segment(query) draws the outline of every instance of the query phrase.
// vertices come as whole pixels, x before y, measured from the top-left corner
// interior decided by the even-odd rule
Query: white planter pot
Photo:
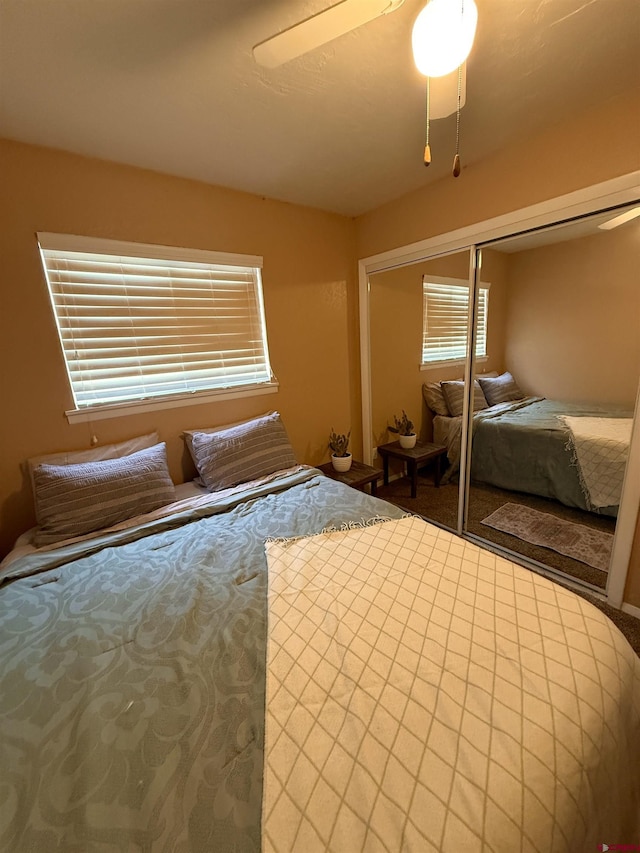
[[[332,455],[331,459],[334,470],[338,472],[344,472],[349,471],[352,463],[352,455],[348,454],[347,456],[340,456]]]
[[[417,437],[416,433],[409,435],[399,435],[399,440],[401,448],[409,449],[414,447],[416,443]]]

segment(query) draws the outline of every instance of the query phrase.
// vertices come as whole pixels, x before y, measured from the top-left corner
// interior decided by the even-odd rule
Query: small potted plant
[[[395,425],[388,427],[389,431],[397,434],[401,447],[406,449],[415,447],[417,437],[415,432],[414,425],[403,409],[401,418],[394,415],[394,421]]]
[[[332,455],[331,459],[334,469],[339,472],[345,472],[350,469],[352,461],[352,455],[348,450],[350,435],[350,431],[347,435],[342,434],[338,434],[332,429],[329,438],[329,447],[332,451]]]

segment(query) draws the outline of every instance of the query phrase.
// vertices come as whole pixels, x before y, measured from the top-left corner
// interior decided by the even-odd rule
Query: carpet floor
[[[563,506],[555,501],[503,490],[482,484],[471,486],[468,519],[468,531],[488,542],[492,542],[513,552],[551,567],[604,590],[606,586],[607,573],[544,547],[529,543],[514,536],[482,525],[482,520],[507,502],[520,503],[543,512],[549,512],[566,520],[581,524],[587,524],[595,529],[610,533],[615,532],[615,520]],[[447,484],[436,488],[429,474],[419,473],[417,494],[416,498],[411,498],[410,480],[405,476],[386,485],[379,485],[377,491],[378,497],[454,531],[457,523],[458,484]],[[636,652],[640,656],[640,620],[613,608],[587,593],[579,593],[604,612],[625,635]]]
[[[482,484],[471,486],[467,526],[468,532],[528,558],[537,561],[602,589],[606,587],[607,573],[547,548],[524,541],[515,536],[483,525],[481,521],[506,503],[521,503],[533,509],[551,513],[568,521],[586,525],[613,534],[616,520],[564,506],[555,501],[500,489]],[[449,529],[456,530],[458,503],[458,484],[447,484],[436,488],[430,476],[419,474],[416,498],[411,498],[410,479],[403,477],[393,481],[386,486],[378,486],[378,496]]]

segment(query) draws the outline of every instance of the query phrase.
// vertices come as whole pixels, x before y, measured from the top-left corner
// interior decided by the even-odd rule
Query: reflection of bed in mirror
[[[632,413],[606,406],[571,403],[513,393],[515,398],[498,402],[489,395],[485,398],[482,392],[488,382],[481,378],[475,389],[472,428],[471,481],[509,490],[554,499],[567,506],[615,517],[618,510],[631,433]],[[443,414],[441,407],[434,403],[434,390],[432,386],[429,395],[425,387],[425,399],[434,412],[433,426],[435,443],[447,446],[449,466],[444,478],[450,479],[458,473],[462,427],[462,414]],[[441,383],[446,393],[447,387],[459,383]]]

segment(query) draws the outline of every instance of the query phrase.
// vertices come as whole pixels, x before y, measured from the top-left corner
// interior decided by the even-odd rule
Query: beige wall
[[[362,258],[419,241],[482,221],[640,169],[640,90],[634,89],[625,95],[549,129],[543,135],[529,138],[494,156],[464,169],[459,179],[448,178],[405,196],[357,219],[356,249],[358,257]],[[630,565],[626,600],[640,607],[640,560]],[[640,542],[636,536],[635,553],[640,549]]]
[[[360,447],[360,410],[357,335],[357,298],[354,273],[354,224],[350,219],[163,175],[7,141],[0,141],[0,286],[1,290],[0,345],[2,418],[0,424],[0,551],[3,555],[17,535],[33,523],[31,500],[20,465],[29,456],[46,452],[87,447],[93,431],[101,444],[127,438],[157,428],[168,445],[171,472],[177,483],[193,473],[178,433],[184,428],[221,424],[272,409],[281,411],[299,461],[317,464],[329,458],[326,445],[330,427],[353,432],[355,453]],[[63,413],[72,403],[36,245],[37,230],[262,255],[265,306],[272,366],[281,386],[278,394],[153,412],[70,426]]]
[[[476,163],[465,165],[464,139],[461,153],[463,168],[459,178],[448,177],[402,197],[357,218],[357,255],[362,258],[448,232],[640,169],[640,87],[628,93],[551,128],[541,135],[527,138],[505,150]]]
[[[634,410],[640,367],[640,276],[637,269],[640,256],[640,221],[636,220],[622,227],[595,235],[509,255],[508,319],[506,345],[506,363],[525,392],[566,401],[609,404]]]

